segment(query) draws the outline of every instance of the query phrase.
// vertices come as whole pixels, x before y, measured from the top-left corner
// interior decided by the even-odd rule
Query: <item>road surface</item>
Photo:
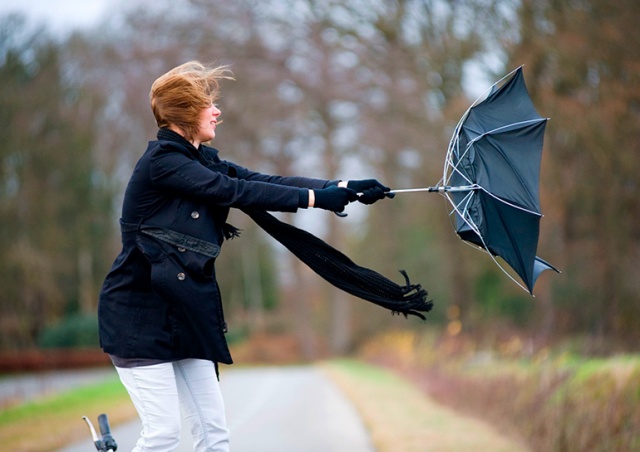
[[[231,432],[231,452],[374,452],[370,438],[360,418],[352,405],[329,379],[318,369],[312,366],[291,367],[239,368],[221,368],[221,384],[227,411],[228,425]],[[141,428],[138,420],[113,428],[112,433],[119,446],[117,451],[130,451],[135,444]],[[61,452],[88,452],[95,449],[89,439],[61,450]],[[178,452],[193,450],[188,428],[184,425],[182,439]]]

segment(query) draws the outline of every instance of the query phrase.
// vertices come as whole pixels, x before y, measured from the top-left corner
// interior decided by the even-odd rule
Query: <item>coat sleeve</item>
[[[267,210],[292,212],[296,211],[305,195],[299,186],[282,185],[271,182],[264,178],[259,177],[247,179],[241,178],[233,178],[219,172],[208,169],[192,156],[187,150],[168,142],[160,142],[156,148],[151,150],[150,161],[150,175],[152,183],[157,189],[227,207],[254,207]]]
[[[273,184],[311,189],[321,189],[333,184],[333,185],[337,185],[337,181],[314,178],[310,178],[297,176],[285,176],[267,175],[253,171],[231,162],[225,161],[228,166],[234,168],[236,171],[238,178],[249,181],[257,181]]]

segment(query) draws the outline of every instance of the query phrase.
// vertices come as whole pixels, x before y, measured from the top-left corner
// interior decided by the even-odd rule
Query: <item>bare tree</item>
[[[543,196],[552,210],[546,221],[552,234],[545,240],[552,245],[548,250],[565,269],[565,275],[553,287],[556,327],[561,331],[586,332],[603,346],[606,339],[635,340],[638,330],[628,320],[637,316],[638,218],[640,204],[637,197],[638,169],[638,109],[640,81],[636,75],[639,58],[637,51],[640,35],[633,22],[638,15],[638,4],[632,1],[614,2],[591,0],[583,2],[524,2],[520,11],[521,35],[511,54],[511,59],[526,62],[533,93],[547,115],[553,118],[549,128],[543,189]]]

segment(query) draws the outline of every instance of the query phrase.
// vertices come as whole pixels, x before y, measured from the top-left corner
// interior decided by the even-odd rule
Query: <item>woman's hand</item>
[[[309,207],[314,207],[341,213],[345,208],[346,205],[358,199],[357,192],[349,188],[334,186],[330,186],[326,188],[317,190],[310,190],[309,197]]]
[[[366,179],[364,180],[350,180],[346,183],[346,187],[353,190],[359,194],[358,199],[357,200],[362,203],[368,205],[375,203],[377,201],[386,197],[392,198],[396,195],[394,193],[390,193],[391,189],[374,179]],[[344,182],[340,183],[344,185]]]

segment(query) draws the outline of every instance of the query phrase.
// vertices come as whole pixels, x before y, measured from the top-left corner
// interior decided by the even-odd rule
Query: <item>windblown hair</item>
[[[198,134],[198,119],[201,112],[207,108],[219,98],[220,84],[221,79],[233,79],[231,71],[225,66],[209,66],[196,61],[189,61],[173,69],[156,79],[151,88],[150,95],[151,108],[159,128],[175,125],[183,131],[187,140],[191,140]]]

